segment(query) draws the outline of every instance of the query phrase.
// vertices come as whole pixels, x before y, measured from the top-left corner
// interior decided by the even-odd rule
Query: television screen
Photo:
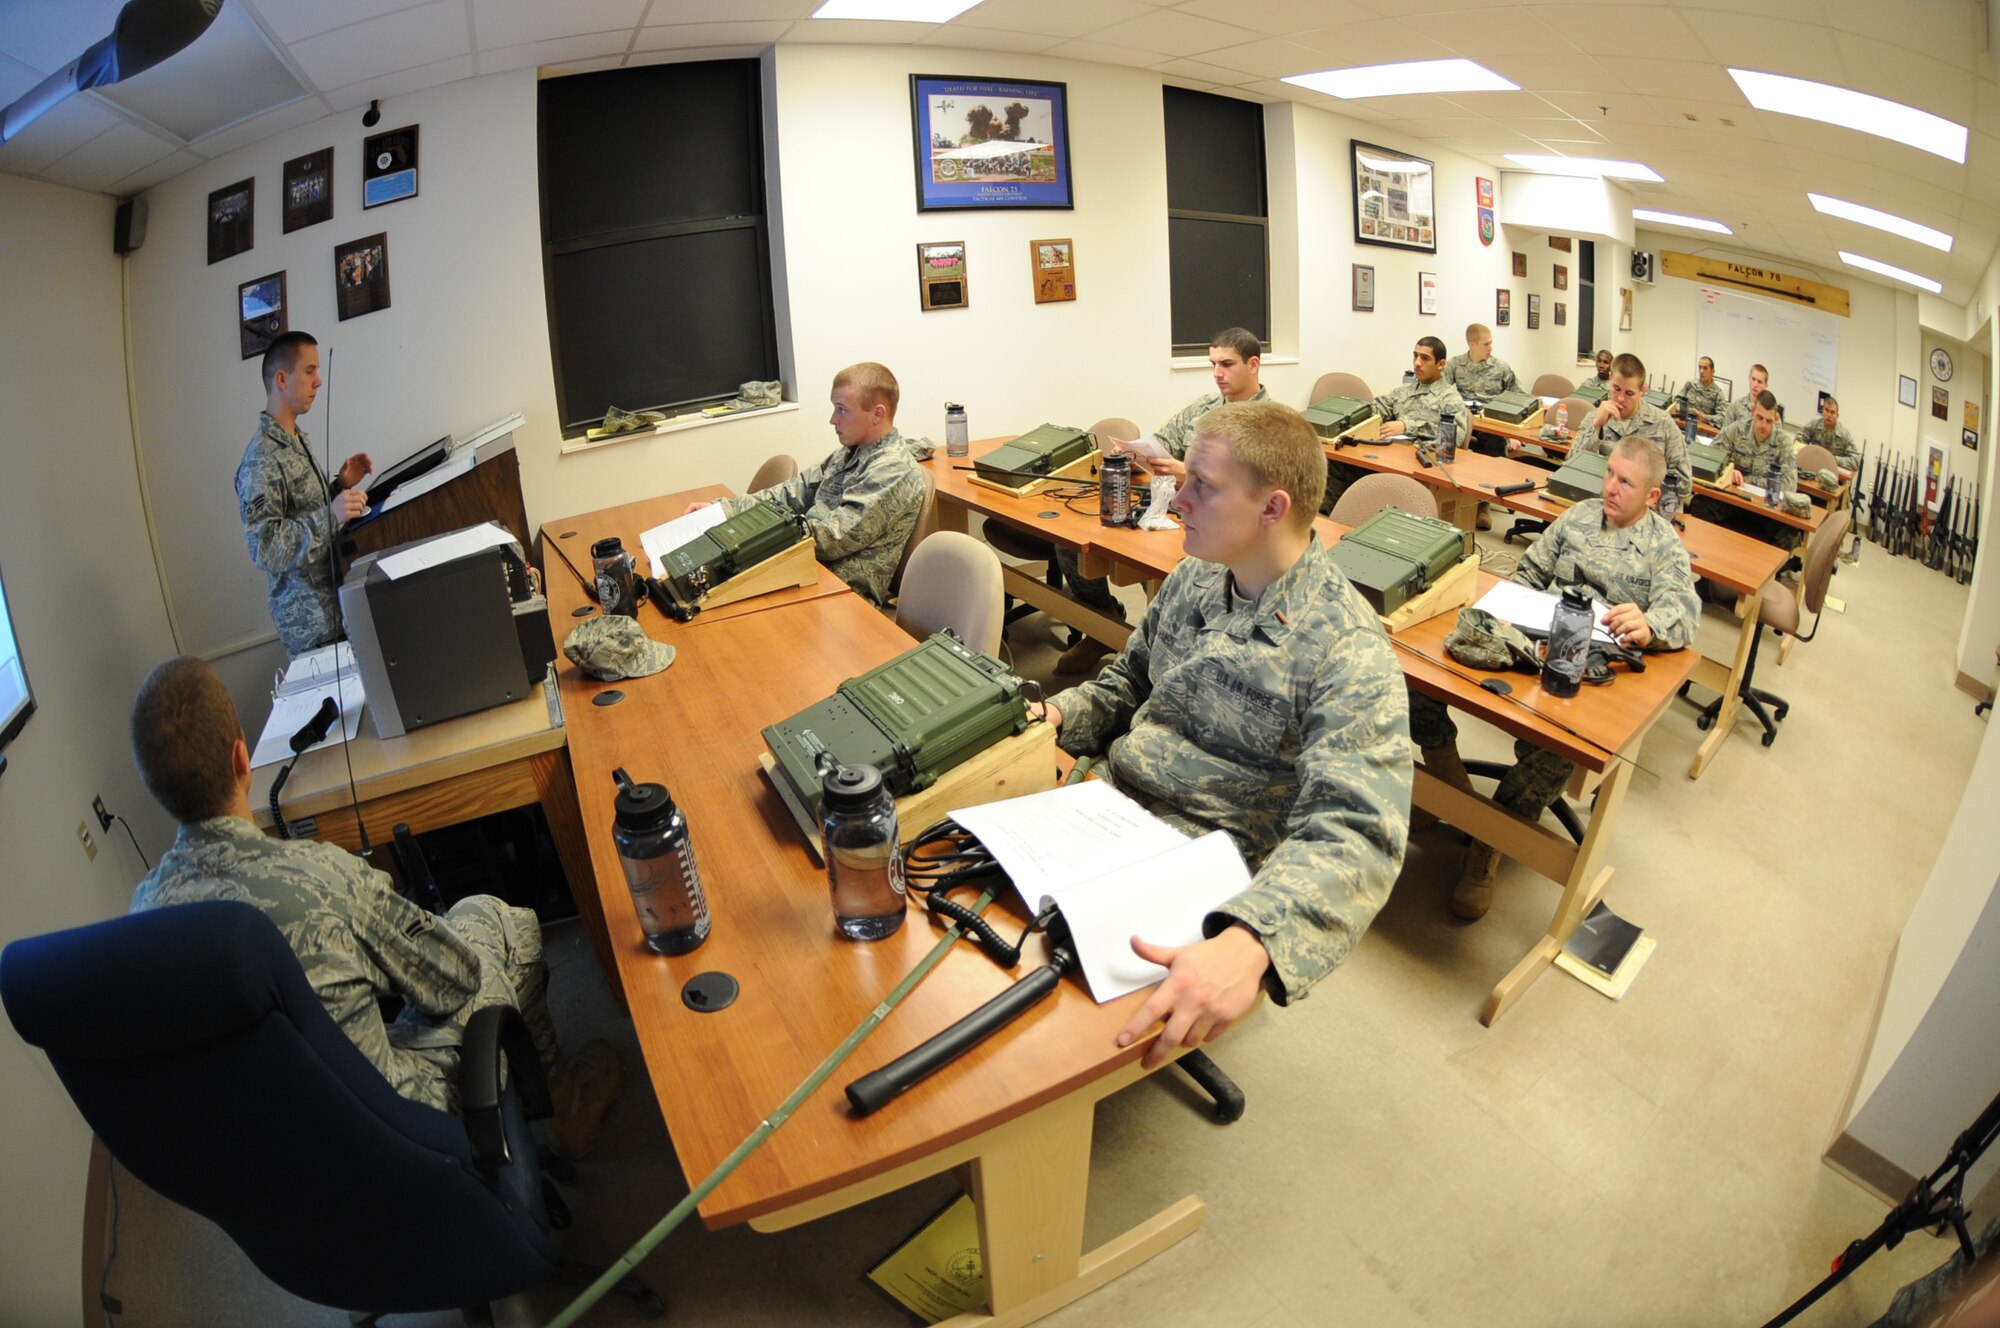
[[[21,730],[36,708],[20,654],[5,593],[4,578],[0,578],[0,749],[4,749]]]

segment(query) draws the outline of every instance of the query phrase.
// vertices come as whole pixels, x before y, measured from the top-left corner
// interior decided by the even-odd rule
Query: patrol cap
[[[1513,624],[1497,618],[1488,611],[1469,606],[1461,610],[1453,629],[1444,642],[1447,653],[1453,658],[1473,667],[1497,671],[1521,668],[1533,671],[1540,666],[1539,657],[1532,642]]]
[[[633,618],[620,614],[592,617],[573,629],[564,642],[564,654],[583,671],[596,679],[610,681],[648,676],[664,670],[674,661],[676,647],[652,641]]]
[[[1816,472],[1816,481],[1821,487],[1831,490],[1838,486],[1839,479],[1838,472],[1832,468],[1822,468]]]

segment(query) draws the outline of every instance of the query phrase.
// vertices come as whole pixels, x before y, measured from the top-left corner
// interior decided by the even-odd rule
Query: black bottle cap
[[[623,552],[622,538],[614,535],[603,538],[593,543],[591,547],[591,556],[595,558],[614,556]]]
[[[621,827],[636,831],[659,829],[672,817],[675,807],[667,788],[658,783],[633,783],[622,768],[613,772],[620,789],[614,801],[615,822]]]
[[[882,777],[875,767],[868,765],[849,765],[841,764],[827,771],[822,778],[823,800],[827,809],[846,812],[866,810],[875,802],[882,787]]]

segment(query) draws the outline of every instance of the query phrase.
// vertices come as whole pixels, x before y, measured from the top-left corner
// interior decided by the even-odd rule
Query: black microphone
[[[321,707],[311,720],[294,734],[289,741],[290,750],[297,756],[325,739],[340,712],[333,696],[324,697]]]
[[[1535,490],[1538,486],[1534,480],[1524,480],[1518,483],[1494,486],[1493,491],[1496,496],[1502,497]]]

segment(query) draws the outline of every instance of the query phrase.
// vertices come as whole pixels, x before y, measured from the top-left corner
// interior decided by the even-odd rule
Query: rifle
[[[1913,459],[1911,481],[1910,506],[1905,536],[1907,557],[1920,560],[1923,554],[1923,521],[1927,514],[1926,495],[1926,473],[1922,462]]]
[[[1924,565],[1933,570],[1942,570],[1947,552],[1955,482],[1954,478],[1948,479],[1938,509],[1934,515],[1923,558]]]
[[[1947,574],[1955,581],[1961,581],[1965,574],[1965,556],[1966,534],[1968,522],[1967,500],[1961,497],[1954,511],[1954,523],[1950,538],[1949,554],[1946,565]]]
[[[1887,498],[1887,507],[1883,514],[1883,543],[1890,556],[1900,555],[1900,528],[1902,523],[1904,508],[1902,496],[1905,485],[1903,466],[1899,458],[1890,474]]]
[[[1965,556],[1962,562],[1959,574],[1960,584],[1967,584],[1971,581],[1976,564],[1978,548],[1981,501],[1975,492],[1971,514],[1970,527],[1966,542]]]
[[[1866,514],[1862,486],[1866,465],[1866,443],[1864,439],[1861,454],[1856,464],[1849,492],[1849,504],[1852,521],[1852,541],[1849,549],[1842,555],[1843,560],[1851,564],[1858,563],[1863,533],[1862,523]]]
[[[1868,538],[1880,546],[1884,541],[1885,516],[1884,497],[1885,456],[1878,454],[1873,477],[1873,482],[1867,505]]]

